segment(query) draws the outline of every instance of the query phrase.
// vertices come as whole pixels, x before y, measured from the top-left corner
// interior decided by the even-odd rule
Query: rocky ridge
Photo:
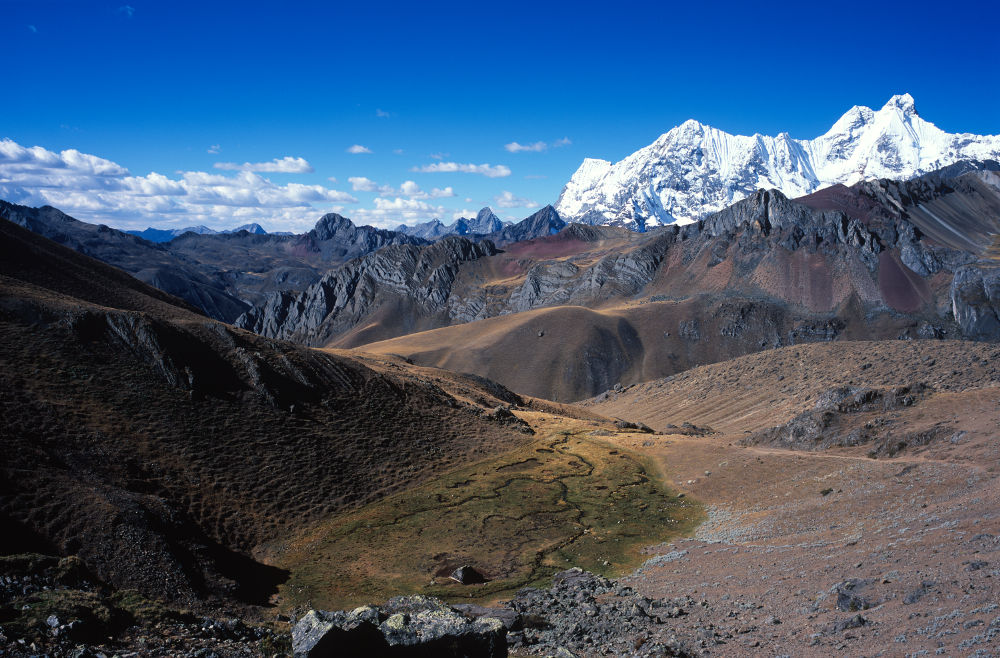
[[[448,226],[437,219],[411,226],[400,224],[394,231],[429,240],[436,240],[451,235],[466,236],[471,237],[488,235],[501,231],[505,225],[488,206],[480,210],[475,218],[460,218]]]
[[[497,254],[496,247],[489,241],[475,243],[465,238],[449,237],[425,247],[399,246],[382,250],[351,262],[328,274],[300,294],[280,293],[270,296],[263,307],[253,309],[236,320],[236,325],[262,335],[285,338],[308,344],[323,344],[338,332],[350,328],[372,311],[373,306],[389,295],[411,302],[430,315],[447,314],[451,288],[461,263]]]

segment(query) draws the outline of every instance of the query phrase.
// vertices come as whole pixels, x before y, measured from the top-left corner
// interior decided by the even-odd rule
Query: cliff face
[[[300,294],[282,293],[271,295],[263,306],[251,310],[237,320],[236,325],[266,336],[286,338],[311,345],[325,344],[335,335],[351,328],[382,305],[392,300],[405,302],[415,307],[415,311],[425,315],[447,314],[452,285],[462,263],[497,254],[497,248],[489,241],[477,243],[463,238],[449,237],[428,246],[402,245],[391,246],[350,262],[328,274]]]

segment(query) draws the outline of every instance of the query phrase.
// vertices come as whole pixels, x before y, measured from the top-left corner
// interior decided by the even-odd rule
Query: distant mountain
[[[666,133],[650,145],[613,164],[607,160],[586,159],[565,186],[555,207],[566,220],[597,225],[617,225],[640,231],[663,224],[693,222],[753,194],[758,189],[777,189],[789,197],[799,197],[837,183],[847,185],[879,178],[906,180],[966,159],[1000,159],[1000,137],[946,133],[919,116],[911,95],[894,95],[879,111],[857,105],[840,118],[827,133],[813,140],[792,139],[786,132],[774,137],[732,135],[691,119]]]
[[[484,235],[494,233],[503,229],[506,224],[497,217],[490,207],[485,207],[480,210],[475,218],[466,220],[465,218],[459,219],[456,224],[464,224],[466,230],[464,234],[459,230],[459,235],[472,234],[477,234]]]
[[[432,241],[451,235],[466,236],[491,234],[502,230],[506,224],[499,219],[489,207],[483,207],[474,219],[460,218],[450,225],[446,225],[437,219],[411,226],[401,224],[394,230],[398,232]]]
[[[385,246],[398,244],[427,245],[429,241],[395,232],[366,226],[356,226],[348,219],[336,214],[324,215],[311,231],[301,235],[269,234],[255,224],[220,233],[187,231],[167,241],[153,243],[137,235],[77,220],[52,207],[32,208],[0,201],[0,217],[73,249],[124,270],[144,282],[183,299],[214,319],[232,322],[254,304],[262,303],[270,293],[303,290],[320,279],[325,272]]]
[[[257,223],[253,223],[243,225],[233,229],[218,231],[212,229],[204,226],[188,227],[179,229],[161,229],[150,227],[142,231],[134,230],[124,231],[127,233],[141,237],[151,242],[158,243],[167,242],[177,237],[186,233],[192,233],[200,235],[210,235],[222,233],[237,233],[242,231],[246,231],[252,234],[267,234],[267,231]]]
[[[565,227],[567,223],[561,219],[559,215],[551,205],[547,206],[518,223],[506,226],[488,237],[498,246],[502,246],[518,242],[556,234]]]

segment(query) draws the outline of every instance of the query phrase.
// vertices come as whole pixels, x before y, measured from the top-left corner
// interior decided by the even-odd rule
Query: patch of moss
[[[134,590],[121,590],[113,594],[109,600],[117,610],[128,616],[133,623],[148,626],[159,623],[178,622],[194,622],[196,617],[190,613],[169,608],[157,601],[148,598]]]
[[[17,637],[37,637],[48,634],[50,627],[48,620],[54,616],[60,624],[72,624],[73,628],[69,632],[70,637],[83,641],[95,641],[105,638],[117,624],[118,618],[115,610],[107,605],[97,593],[70,589],[64,590],[44,590],[37,593],[14,601],[11,607],[15,615],[11,620],[3,624],[5,635]]]
[[[701,508],[690,499],[677,497],[664,487],[653,466],[636,454],[611,445],[562,431],[502,456],[454,470],[419,487],[332,519],[275,550],[272,560],[292,574],[280,591],[285,606],[310,606],[331,609],[376,602],[400,594],[426,594],[453,601],[487,601],[511,594],[522,586],[542,584],[556,572],[575,566],[604,575],[617,575],[641,563],[640,548],[689,532],[701,517]],[[468,563],[487,576],[488,583],[461,586],[447,578],[453,569]]]

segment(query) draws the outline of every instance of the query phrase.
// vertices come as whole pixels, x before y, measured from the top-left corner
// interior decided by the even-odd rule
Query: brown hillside
[[[80,555],[95,573],[115,585],[182,602],[217,595],[263,604],[284,575],[251,559],[255,546],[340,511],[378,499],[452,467],[523,445],[526,436],[484,414],[510,395],[494,385],[470,379],[461,383],[466,393],[461,400],[403,366],[375,371],[356,359],[265,339],[213,321],[122,273],[5,222],[0,226],[0,552],[34,549]]]

